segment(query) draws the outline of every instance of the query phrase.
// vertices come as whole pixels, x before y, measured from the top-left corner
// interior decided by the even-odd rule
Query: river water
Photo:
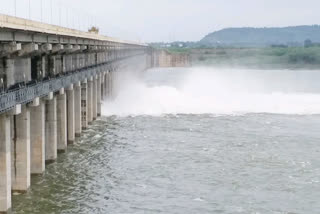
[[[59,155],[57,162],[48,166],[43,176],[33,176],[31,190],[26,194],[13,196],[14,213],[77,213],[144,214],[163,213],[167,214],[260,213],[320,213],[320,71],[252,70],[201,68],[191,69],[157,69],[138,74],[124,73],[116,78],[114,98],[103,105],[103,116],[91,126],[75,144],[69,147],[67,153]]]

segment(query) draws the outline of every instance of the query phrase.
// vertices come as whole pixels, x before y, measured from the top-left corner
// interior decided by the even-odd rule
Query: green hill
[[[313,42],[320,42],[320,25],[314,25],[312,26],[297,26],[293,27],[273,28],[229,28],[214,32],[209,34],[202,39],[199,43],[206,46],[229,46],[260,47],[274,45],[283,45],[296,46],[303,45],[305,40],[309,39]]]

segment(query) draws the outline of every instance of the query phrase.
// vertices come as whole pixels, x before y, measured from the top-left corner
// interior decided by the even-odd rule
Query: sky
[[[320,5],[320,0],[0,0],[0,13],[1,13],[63,26],[82,30],[86,30],[90,25],[98,25],[102,34],[128,40],[132,40],[142,42],[158,42],[162,41],[166,42],[179,41],[198,41],[206,35],[211,32],[230,27],[274,27],[304,25],[320,24],[320,15],[319,11]]]

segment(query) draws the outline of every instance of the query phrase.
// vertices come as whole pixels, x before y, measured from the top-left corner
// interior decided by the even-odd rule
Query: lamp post
[[[42,0],[40,0],[41,10],[40,8],[41,14],[41,22],[43,22],[43,10],[42,12],[43,8]]]
[[[53,11],[52,0],[50,0],[51,14],[51,24],[53,24]]]
[[[29,1],[29,20],[31,20],[31,5],[30,0]]]
[[[61,9],[62,5],[61,7],[61,1],[59,1],[59,24],[61,27]]]
[[[16,6],[16,0],[14,2],[14,10],[15,18],[17,16],[17,12],[16,8],[17,4]]]

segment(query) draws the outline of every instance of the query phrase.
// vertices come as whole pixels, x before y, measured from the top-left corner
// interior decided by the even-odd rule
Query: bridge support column
[[[105,99],[106,97],[105,96],[106,92],[105,88],[106,89],[105,85],[106,81],[105,80],[106,72],[103,72],[102,79],[101,78],[102,83],[101,88],[102,86],[101,99],[103,101],[107,100]]]
[[[113,81],[112,83],[113,79],[113,73],[111,72],[109,72],[108,81],[108,97],[111,99],[113,95]]]
[[[107,71],[105,77],[105,98],[107,101],[108,97],[108,89],[109,85],[108,81],[109,71]]]
[[[80,82],[76,84],[75,83],[74,96],[74,102],[75,120],[75,135],[79,138],[82,132],[82,122],[81,117],[82,119],[81,110],[81,84]]]
[[[93,120],[96,120],[97,116],[97,87],[98,89],[97,84],[97,76],[94,76],[93,79],[93,112],[92,110],[93,114]]]
[[[57,96],[57,148],[58,152],[65,152],[67,149],[67,97],[64,91],[64,89],[62,94],[62,92],[58,95]]]
[[[81,114],[82,128],[85,129],[88,127],[88,92],[87,88],[88,86],[87,81],[83,81],[85,82],[81,83]]]
[[[110,71],[108,71],[106,75],[106,99],[109,99],[109,86],[110,82],[109,84]]]
[[[88,99],[87,98],[88,110],[87,114],[88,118],[88,123],[90,124],[93,120],[93,79],[91,76],[88,80],[88,84],[87,87],[88,85],[87,91],[88,89],[87,93]]]
[[[73,85],[71,85],[67,90],[67,120],[68,132],[67,130],[68,136],[68,144],[73,144],[75,140],[75,116],[74,99],[74,94]]]
[[[28,107],[24,105],[21,110],[21,114],[13,116],[13,120],[14,122],[13,127],[14,131],[13,135],[14,135],[13,139],[12,148],[12,191],[26,192],[30,186],[30,182],[31,178],[30,173],[30,111]]]
[[[10,119],[8,115],[4,114],[0,114],[0,169],[0,213],[4,213],[10,210],[11,208],[11,150],[10,143],[11,145],[10,135],[11,137],[10,130]]]
[[[57,100],[55,96],[54,96],[50,98],[52,99],[46,101],[46,121],[45,125],[46,137],[45,141],[46,143],[45,149],[46,153],[45,158],[46,156],[46,162],[51,163],[49,162],[54,162],[57,158]]]
[[[110,97],[110,87],[109,89],[110,81],[110,71],[108,71],[106,75],[106,81],[105,79],[106,83],[105,85],[106,89],[106,99],[109,99]]]
[[[101,104],[102,106],[101,99],[101,75],[102,77],[101,73],[98,74],[97,85],[97,116],[101,116]]]
[[[105,75],[104,71],[101,75],[101,102],[104,101],[105,95],[104,97],[105,91]]]
[[[31,133],[31,173],[34,174],[42,174],[45,170],[45,112],[45,105],[41,99],[38,106],[31,107],[30,109],[31,125],[30,129]]]

